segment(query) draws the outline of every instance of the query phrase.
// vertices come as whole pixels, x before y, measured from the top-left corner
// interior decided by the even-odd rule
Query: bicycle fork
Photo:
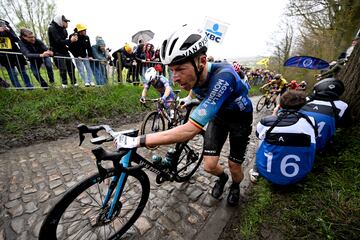
[[[108,209],[105,213],[106,215],[104,221],[106,222],[111,221],[115,213],[117,214],[121,209],[122,204],[119,200],[123,192],[123,191],[128,175],[126,172],[122,172],[119,176],[113,176],[107,193],[101,208],[102,210]],[[131,150],[122,158],[121,162],[123,166],[123,167],[127,168],[129,167],[130,157],[132,153],[133,150]],[[114,191],[115,190],[115,193],[112,201],[109,208],[107,208],[111,197]]]

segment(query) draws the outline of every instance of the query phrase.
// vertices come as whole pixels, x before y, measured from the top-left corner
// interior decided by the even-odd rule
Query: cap
[[[66,22],[70,22],[69,18],[68,20],[63,14],[62,17],[62,21]]]

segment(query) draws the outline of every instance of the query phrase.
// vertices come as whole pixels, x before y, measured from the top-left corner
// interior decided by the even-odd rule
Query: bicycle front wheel
[[[141,134],[145,134],[163,131],[165,130],[165,123],[164,118],[156,111],[154,111],[147,114],[144,119],[141,126]]]
[[[129,229],[141,214],[145,206],[148,199],[150,186],[148,176],[141,170],[129,173],[122,193],[112,217],[108,220],[107,215],[110,206],[102,206],[112,178],[115,174],[114,169],[108,169],[105,177],[103,180],[98,173],[86,179],[67,192],[54,206],[45,219],[41,227],[39,235],[39,240],[66,239],[95,239],[118,239]],[[113,198],[114,192],[110,198]]]
[[[141,126],[141,132],[140,130],[141,135],[163,131],[165,130],[165,122],[163,116],[156,111],[154,111],[147,114],[144,119]],[[150,150],[154,150],[158,148],[160,146],[156,146],[152,147],[146,146],[146,148]]]
[[[196,172],[202,161],[203,157],[203,134],[198,134],[192,139],[187,142],[183,143],[178,143],[176,147],[177,150],[180,151],[180,155],[178,161],[176,172],[176,181],[181,182],[188,181],[192,175]]]
[[[256,108],[257,112],[260,112],[264,107],[266,103],[266,96],[262,96],[257,103]]]

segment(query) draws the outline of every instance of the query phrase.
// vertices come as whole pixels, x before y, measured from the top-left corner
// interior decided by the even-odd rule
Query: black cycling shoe
[[[234,206],[238,205],[240,197],[240,189],[239,185],[232,185],[231,184],[230,189],[228,196],[227,201],[230,206]]]
[[[225,172],[225,176],[223,180],[220,179],[220,178],[215,181],[215,184],[212,190],[211,194],[214,198],[218,199],[222,194],[224,189],[224,187],[228,179],[229,178],[227,174]]]

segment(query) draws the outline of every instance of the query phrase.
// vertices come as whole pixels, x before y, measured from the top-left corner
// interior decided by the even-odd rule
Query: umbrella
[[[154,35],[154,33],[150,30],[143,30],[141,31],[140,31],[136,33],[132,36],[132,42],[138,44],[139,40],[143,40],[143,42],[146,42],[152,39],[153,39]]]

